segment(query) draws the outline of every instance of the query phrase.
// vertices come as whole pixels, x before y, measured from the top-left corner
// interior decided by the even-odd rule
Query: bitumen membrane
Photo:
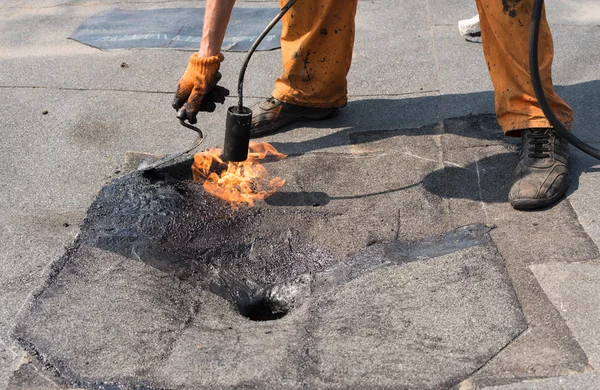
[[[516,212],[503,202],[517,154],[513,140],[500,137],[492,115],[455,118],[413,129],[341,133],[342,141],[325,152],[307,153],[294,144],[274,143],[288,158],[264,164],[271,173],[288,180],[283,189],[252,208],[233,209],[228,203],[206,193],[200,183],[191,180],[191,160],[148,172],[133,171],[106,184],[89,208],[76,241],[53,267],[51,275],[17,323],[13,337],[65,384],[94,388],[105,386],[160,388],[287,388],[308,387],[447,388],[465,383],[481,386],[508,383],[552,372],[586,372],[589,368],[587,357],[543,292],[529,281],[534,277],[527,266],[565,258],[580,262],[598,258],[598,251],[565,202],[548,211],[556,222],[537,224],[539,214]],[[561,238],[563,254],[544,247],[544,241]],[[526,232],[533,240],[522,243],[518,237]]]
[[[528,213],[515,212],[506,201],[519,140],[503,138],[495,122],[493,90],[479,45],[468,43],[457,33],[456,21],[476,15],[475,2],[437,0],[359,1],[348,105],[331,121],[300,123],[266,139],[290,157],[268,168],[288,181],[281,192],[238,215],[253,221],[251,228],[179,175],[169,183],[159,177],[135,189],[166,208],[190,196],[231,226],[247,267],[232,267],[233,276],[218,262],[212,268],[189,255],[201,241],[193,237],[184,252],[176,252],[172,241],[186,233],[166,232],[156,225],[184,214],[140,218],[140,230],[120,228],[137,246],[109,235],[102,225],[131,205],[130,213],[143,215],[143,200],[116,205],[104,197],[120,183],[132,183],[130,151],[167,155],[191,143],[195,135],[179,126],[169,103],[190,53],[169,49],[100,51],[67,38],[89,17],[116,7],[131,11],[203,6],[191,1],[150,2],[28,0],[20,3],[0,2],[0,104],[0,164],[3,168],[0,225],[0,389],[73,388],[148,388],[357,387],[361,388],[440,387],[511,389],[586,389],[598,387],[598,298],[600,229],[597,162],[573,149],[568,196],[551,209]],[[557,91],[575,110],[574,133],[597,147],[598,110],[599,8],[592,2],[553,1],[546,4],[554,40],[553,80]],[[490,242],[408,263],[394,248],[410,248],[440,242],[467,227],[484,227]],[[268,96],[281,67],[279,51],[255,53],[245,83],[248,106]],[[200,127],[209,135],[205,147],[222,145],[226,106],[235,104],[235,95],[213,113],[199,116]],[[233,91],[244,53],[227,53],[221,68],[223,85]],[[278,2],[237,2],[242,8],[278,7]],[[345,282],[321,285],[320,280],[331,272]],[[168,238],[166,252],[146,235]],[[248,237],[255,237],[253,256],[246,256]],[[180,187],[187,188],[183,198],[172,195]],[[217,270],[216,284],[203,284]],[[89,207],[100,202],[106,205],[104,212]],[[264,257],[271,267],[259,272]],[[386,250],[401,257],[397,264]]]

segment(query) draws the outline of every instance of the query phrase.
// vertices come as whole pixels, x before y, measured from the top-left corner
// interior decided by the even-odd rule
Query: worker
[[[563,196],[567,187],[568,165],[568,143],[555,132],[539,107],[531,83],[528,62],[528,36],[533,0],[476,0],[480,18],[484,55],[495,90],[495,105],[498,122],[506,136],[521,136],[522,148],[515,174],[515,181],[509,193],[509,200],[515,209],[534,209],[550,206]],[[350,69],[355,30],[354,21],[358,0],[299,0],[284,17],[281,39],[283,71],[281,76],[276,80],[272,96],[252,107],[251,137],[258,137],[274,132],[291,123],[306,120],[319,120],[333,117],[347,102],[347,74]],[[216,103],[223,103],[228,91],[217,84],[220,79],[219,66],[222,61],[221,46],[235,0],[207,0],[200,50],[191,56],[188,66],[178,85],[173,107],[191,123],[195,123],[198,111],[214,111]],[[573,121],[573,111],[553,90],[551,71],[553,48],[551,33],[544,13],[541,27],[539,49],[541,77],[547,97],[554,112],[567,127]],[[287,1],[281,0],[282,7]]]

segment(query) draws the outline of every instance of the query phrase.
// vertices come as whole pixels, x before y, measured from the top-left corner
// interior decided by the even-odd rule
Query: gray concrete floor
[[[47,276],[49,266],[75,238],[88,206],[105,183],[119,174],[125,152],[131,150],[166,154],[192,142],[194,135],[179,128],[170,105],[173,91],[190,53],[172,50],[138,50],[103,52],[66,39],[86,17],[110,8],[141,9],[203,6],[203,2],[142,2],[31,0],[20,2],[0,1],[0,163],[4,171],[0,185],[0,387],[6,387],[14,371],[30,359],[10,335],[18,315],[27,308],[32,295]],[[349,76],[350,103],[341,115],[330,122],[270,137],[272,142],[289,143],[296,153],[317,153],[336,147],[336,134],[341,130],[377,131],[420,127],[458,116],[493,113],[493,93],[479,44],[466,43],[458,34],[456,22],[476,14],[473,0],[403,0],[395,2],[380,0],[359,2],[354,60]],[[571,158],[573,173],[568,197],[559,208],[532,214],[536,224],[558,224],[554,216],[573,211],[584,233],[591,239],[581,253],[562,251],[561,241],[551,241],[545,251],[558,254],[542,265],[534,265],[523,284],[535,284],[567,325],[563,330],[571,333],[588,358],[590,373],[509,385],[513,388],[591,388],[598,383],[598,344],[597,287],[600,277],[597,260],[577,262],[582,253],[593,253],[592,244],[600,245],[599,164],[575,150]],[[547,9],[555,40],[554,82],[561,95],[576,111],[575,134],[599,147],[600,143],[595,128],[600,121],[600,67],[600,4],[597,0],[582,2],[560,0],[549,2]],[[258,53],[249,68],[246,85],[249,102],[268,96],[280,67],[279,51]],[[213,115],[200,116],[201,127],[209,133],[208,146],[221,144],[226,107],[233,97]],[[243,54],[228,53],[222,67],[224,85],[233,90]],[[510,214],[505,204],[492,202],[488,211],[499,220]],[[239,7],[276,6],[277,2],[239,2]],[[473,162],[459,150],[448,154],[467,164]],[[504,257],[523,256],[499,245]],[[476,379],[462,383],[465,388],[483,383]],[[528,267],[536,262],[525,259],[517,267]],[[518,237],[500,229],[500,233],[517,241]],[[527,297],[519,297],[526,313]],[[551,370],[539,376],[553,377]],[[129,63],[129,68],[120,68],[122,62]],[[534,320],[543,322],[545,314]]]

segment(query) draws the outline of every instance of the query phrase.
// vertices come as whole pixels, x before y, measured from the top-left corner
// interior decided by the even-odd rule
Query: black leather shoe
[[[522,147],[520,155],[520,159],[515,172],[516,180],[509,193],[509,201],[514,208],[520,210],[529,210],[547,207],[557,202],[564,194],[568,186],[568,142],[557,134],[552,128],[534,128],[522,130]]]
[[[275,132],[288,124],[299,121],[308,120],[321,120],[331,118],[337,114],[339,108],[317,108],[307,107],[286,103],[272,97],[251,107],[252,113],[252,122],[250,136],[252,138],[260,137]]]

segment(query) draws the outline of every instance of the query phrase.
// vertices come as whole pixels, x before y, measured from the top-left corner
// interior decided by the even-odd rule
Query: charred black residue
[[[503,12],[509,16],[509,17],[514,18],[517,16],[517,11],[516,9],[521,0],[502,0],[503,10]]]
[[[191,180],[190,169],[191,160],[179,165],[142,174],[138,172],[116,179],[103,189],[91,206],[81,229],[79,244],[110,251],[131,259],[143,262],[166,273],[200,286],[231,302],[241,314],[253,320],[271,320],[280,318],[288,312],[297,292],[296,285],[287,285],[289,278],[322,270],[332,262],[331,256],[323,250],[315,250],[302,234],[280,224],[281,216],[275,215],[278,211],[263,211],[258,207],[233,210],[228,203],[206,193],[200,183]]]
[[[320,31],[321,36],[326,36],[328,34],[328,30],[326,28],[322,28]]]

